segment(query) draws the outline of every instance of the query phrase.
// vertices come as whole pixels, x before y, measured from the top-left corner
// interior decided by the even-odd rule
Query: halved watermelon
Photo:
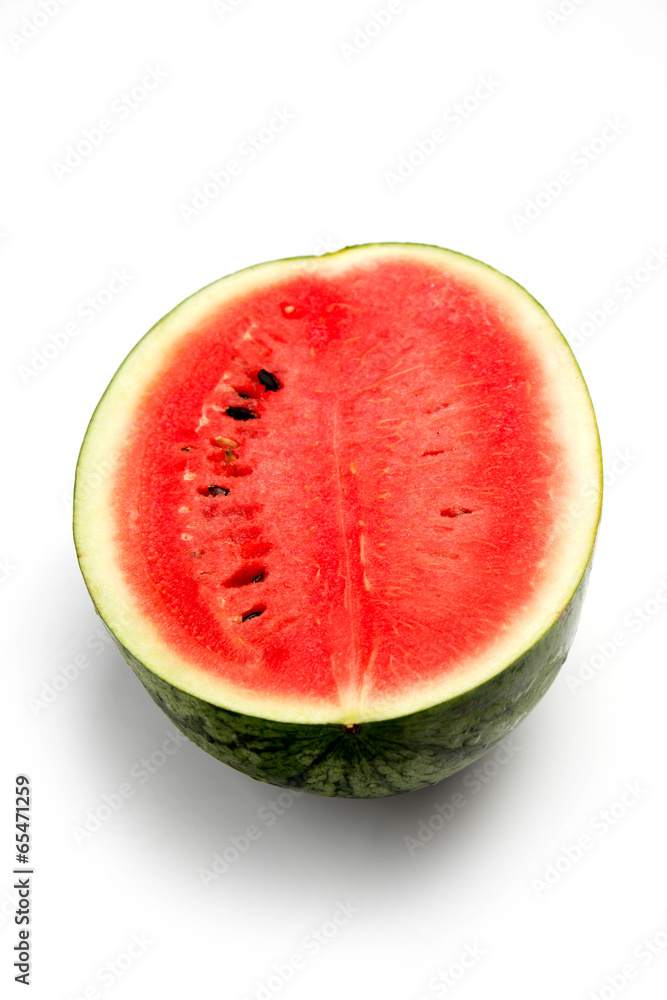
[[[125,656],[157,703],[195,744],[241,771],[271,783],[340,796],[382,796],[432,784],[480,756],[510,732],[543,695],[564,660],[575,629],[594,543],[601,503],[601,461],[595,417],[583,378],[559,331],[538,303],[509,278],[467,256],[421,245],[385,244],[354,247],[331,255],[266,263],[228,276],[196,293],[158,323],[123,362],[94,413],[77,467],[74,522],[78,558],[90,595]]]

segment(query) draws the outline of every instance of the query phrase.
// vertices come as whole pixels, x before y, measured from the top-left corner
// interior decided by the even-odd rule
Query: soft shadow
[[[283,893],[333,897],[367,887],[380,899],[421,890],[436,875],[441,886],[457,879],[481,857],[507,818],[505,786],[511,784],[515,760],[505,763],[483,789],[473,793],[475,769],[493,757],[493,753],[435,786],[404,794],[375,800],[330,799],[307,793],[297,796],[240,774],[186,741],[151,774],[133,779],[137,793],[117,820],[131,827],[133,850],[141,849],[187,891],[202,892],[209,903],[252,886],[260,891],[265,905],[275,905],[278,914]],[[97,684],[91,687],[93,703],[80,729],[91,769],[99,774],[99,789],[110,789],[137,770],[137,763],[159,750],[175,728],[157,707],[115,648],[109,648],[101,662]],[[435,805],[449,803],[457,792],[468,800],[446,819],[438,818]],[[216,871],[216,854],[228,860]],[[260,832],[250,839],[248,827]],[[207,882],[202,869],[214,876]]]

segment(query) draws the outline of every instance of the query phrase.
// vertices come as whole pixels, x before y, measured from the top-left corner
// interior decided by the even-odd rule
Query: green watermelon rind
[[[116,639],[121,652],[157,705],[196,746],[233,768],[265,783],[334,797],[379,798],[433,785],[483,756],[517,727],[550,687],[566,657],[574,637],[590,571],[590,562],[573,596],[555,623],[533,646],[499,674],[468,692],[425,710],[395,718],[345,727],[338,724],[287,723],[237,713],[204,701],[168,683],[148,669]]]

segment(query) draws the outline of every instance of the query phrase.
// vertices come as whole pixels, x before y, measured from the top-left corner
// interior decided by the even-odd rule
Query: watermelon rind
[[[157,705],[194,744],[222,762],[258,780],[286,788],[298,789],[331,797],[380,798],[433,785],[483,756],[514,730],[545,694],[565,659],[575,634],[588,579],[588,571],[555,624],[525,653],[508,668],[475,689],[428,709],[393,719],[350,725],[282,722],[233,712],[195,697],[169,683],[145,667],[116,639],[119,649]]]

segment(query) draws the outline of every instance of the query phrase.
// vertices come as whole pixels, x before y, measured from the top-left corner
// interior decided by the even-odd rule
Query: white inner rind
[[[259,265],[221,279],[192,296],[167,315],[139,342],[116,374],[93,415],[79,457],[74,503],[74,534],[80,565],[94,604],[112,632],[141,663],[173,685],[208,702],[241,713],[281,721],[316,723],[342,723],[372,721],[402,716],[431,707],[474,688],[502,671],[530,648],[553,625],[575,592],[592,554],[601,507],[602,471],[598,432],[592,406],[582,375],[566,342],[544,309],[518,284],[481,262],[445,249],[409,244],[379,244],[356,247],[321,257],[296,258]],[[117,529],[112,513],[113,473],[131,433],[135,411],[142,398],[142,389],[168,365],[171,349],[224,303],[305,273],[326,278],[385,258],[406,259],[437,267],[470,285],[477,286],[518,328],[543,366],[545,386],[549,387],[553,434],[562,444],[566,458],[563,470],[567,500],[555,517],[550,551],[544,561],[542,582],[519,618],[479,655],[465,659],[441,678],[408,688],[381,701],[361,701],[352,708],[295,697],[277,697],[241,689],[175,653],[140,609],[138,599],[117,561]]]

